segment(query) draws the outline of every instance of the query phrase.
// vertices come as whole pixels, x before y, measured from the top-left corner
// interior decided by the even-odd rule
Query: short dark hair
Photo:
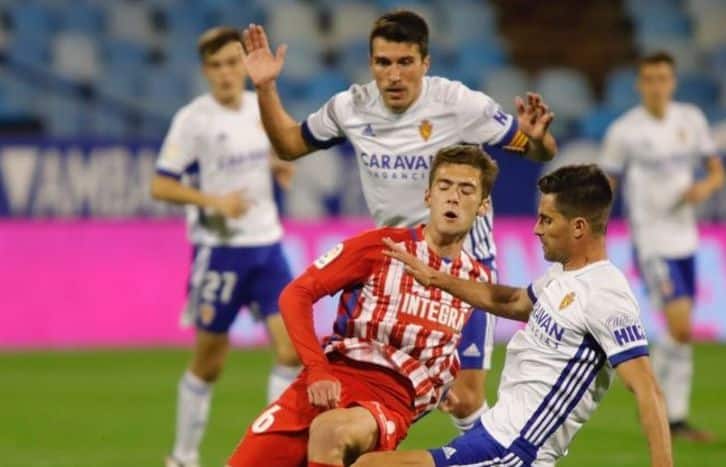
[[[429,188],[433,185],[436,172],[441,165],[446,164],[459,164],[468,165],[480,170],[480,179],[482,187],[482,199],[490,195],[499,170],[496,162],[477,145],[463,144],[459,144],[446,147],[439,150],[434,157],[429,175]]]
[[[609,180],[602,170],[595,164],[571,165],[564,166],[540,178],[538,182],[539,190],[544,194],[555,194],[556,209],[568,219],[583,217],[589,222],[593,232],[597,234],[605,234],[613,197],[613,193]]]
[[[202,62],[210,55],[215,53],[230,42],[238,42],[242,43],[242,35],[240,31],[232,27],[220,26],[209,29],[202,34],[198,41],[197,49],[199,57]]]
[[[674,72],[676,68],[676,61],[672,55],[665,51],[658,51],[653,53],[646,55],[640,58],[638,62],[638,71],[640,72],[644,66],[660,64],[664,63],[670,65]]]
[[[418,45],[422,59],[428,55],[428,49],[429,31],[427,23],[421,16],[414,12],[406,10],[397,10],[383,15],[376,20],[371,31],[369,38],[369,52],[372,56],[373,50],[373,39],[380,37],[388,41],[395,42],[411,43]]]

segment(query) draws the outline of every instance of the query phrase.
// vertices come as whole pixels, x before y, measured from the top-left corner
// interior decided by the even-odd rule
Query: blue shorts
[[[278,312],[278,298],[283,289],[293,278],[279,242],[272,245],[253,247],[238,247],[222,246],[218,247],[196,246],[194,250],[194,256],[188,291],[188,305],[194,311],[196,328],[211,332],[226,333],[232,324],[239,310],[244,306],[248,306],[261,319]]]
[[[686,297],[693,299],[696,294],[695,269],[695,255],[678,258],[671,258],[659,257],[641,258],[636,254],[639,272],[643,278],[649,293],[659,307],[676,299]]]
[[[461,365],[461,369],[468,370],[479,370],[491,368],[491,355],[493,351],[495,320],[495,316],[483,310],[478,309],[474,309],[469,319],[462,329],[462,334],[460,342],[457,349]],[[491,264],[484,263],[492,272],[492,277],[496,284],[497,273]]]
[[[504,447],[491,436],[479,422],[474,428],[459,436],[443,447],[429,450],[434,460],[436,467],[455,466],[521,467],[531,465],[524,461],[513,452]]]

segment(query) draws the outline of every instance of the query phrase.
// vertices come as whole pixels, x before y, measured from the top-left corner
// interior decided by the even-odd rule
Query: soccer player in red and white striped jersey
[[[296,381],[254,421],[228,462],[230,467],[269,465],[288,466],[341,466],[363,452],[394,449],[405,436],[410,425],[439,404],[460,367],[456,349],[462,329],[472,310],[470,305],[437,288],[421,286],[407,273],[403,264],[384,255],[382,240],[389,237],[433,268],[468,280],[491,281],[489,271],[461,248],[477,215],[486,212],[488,199],[497,171],[496,163],[476,145],[458,145],[440,150],[434,159],[424,200],[430,210],[430,224],[416,228],[383,228],[367,232],[343,242],[321,257],[285,289],[280,299],[281,312],[289,334],[305,368]],[[314,332],[312,306],[319,298],[342,291],[338,315],[332,333],[321,347]]]

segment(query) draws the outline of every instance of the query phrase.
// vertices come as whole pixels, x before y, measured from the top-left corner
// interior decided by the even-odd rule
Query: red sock
[[[343,465],[341,464],[332,464],[322,463],[318,462],[308,461],[308,467],[343,467]]]

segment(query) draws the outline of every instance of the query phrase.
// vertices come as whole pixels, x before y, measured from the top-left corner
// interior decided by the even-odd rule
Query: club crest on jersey
[[[421,136],[424,140],[424,141],[428,141],[431,136],[433,130],[433,126],[429,120],[424,120],[420,123],[419,127],[419,131]]]
[[[563,298],[559,305],[559,310],[562,311],[568,307],[574,302],[575,296],[575,292],[571,292],[567,294],[563,297]]]
[[[314,265],[317,269],[322,269],[328,265],[342,253],[343,249],[343,243],[339,243],[331,249],[315,260]]]
[[[362,132],[362,134],[363,136],[374,137],[376,136],[371,125],[372,124],[367,124],[364,128]]]
[[[199,312],[201,322],[205,325],[209,325],[213,321],[215,314],[215,310],[212,304],[206,303],[201,305]]]

